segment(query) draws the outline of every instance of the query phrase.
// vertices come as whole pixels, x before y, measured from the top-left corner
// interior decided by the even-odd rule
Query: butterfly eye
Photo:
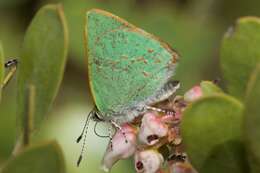
[[[101,114],[97,111],[93,111],[91,118],[93,121],[100,122],[104,121],[103,116],[102,118],[102,114]]]

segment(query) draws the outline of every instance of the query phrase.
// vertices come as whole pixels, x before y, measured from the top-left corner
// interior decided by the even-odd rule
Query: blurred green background
[[[5,55],[8,59],[12,57],[18,57],[19,55],[24,33],[36,11],[43,5],[49,3],[63,3],[69,29],[69,56],[63,82],[57,98],[48,118],[41,129],[34,136],[34,141],[40,141],[48,139],[57,139],[61,145],[64,152],[67,165],[67,172],[81,173],[90,171],[93,173],[100,172],[99,165],[109,140],[96,137],[91,129],[89,132],[87,143],[87,150],[84,159],[80,168],[76,168],[76,162],[82,145],[76,144],[75,140],[81,131],[86,115],[94,105],[89,93],[87,82],[87,72],[83,44],[83,29],[85,12],[89,9],[94,8],[100,8],[111,12],[125,19],[135,25],[141,28],[160,37],[171,45],[181,56],[180,62],[176,74],[176,79],[180,80],[182,84],[181,93],[193,85],[199,83],[202,79],[213,80],[221,77],[219,70],[219,53],[220,41],[227,28],[233,24],[238,17],[251,15],[260,16],[260,0],[185,0],[0,0],[0,39],[3,44]],[[16,137],[15,98],[15,87],[16,81],[12,80],[4,93],[0,108],[0,164],[4,162],[10,155],[14,146]],[[134,172],[134,167],[131,160],[127,161],[121,161],[113,168],[112,172],[117,173],[121,172],[128,173]],[[106,134],[106,128],[101,127],[100,131]]]

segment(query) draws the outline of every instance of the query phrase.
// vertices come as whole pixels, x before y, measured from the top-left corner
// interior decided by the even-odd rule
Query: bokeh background
[[[180,54],[181,58],[176,74],[175,78],[181,81],[182,86],[180,94],[193,85],[197,84],[202,80],[212,80],[221,78],[219,71],[219,52],[221,40],[228,27],[232,26],[238,17],[251,15],[260,16],[260,0],[207,0],[0,0],[0,39],[3,44],[6,58],[19,57],[21,45],[25,31],[36,11],[45,4],[50,3],[63,3],[65,12],[68,23],[70,37],[68,61],[62,85],[54,105],[42,127],[34,136],[34,142],[50,139],[56,139],[61,145],[65,156],[67,168],[67,172],[74,173],[89,172],[96,173],[101,172],[99,168],[108,140],[95,136],[92,130],[89,130],[87,142],[87,150],[80,168],[76,168],[76,163],[81,147],[75,141],[83,126],[86,115],[93,108],[93,102],[88,90],[87,79],[86,59],[84,55],[83,38],[84,15],[87,10],[93,8],[100,8],[111,12],[127,20],[133,24],[160,37],[167,42]],[[13,149],[16,138],[15,95],[15,85],[16,83],[15,78],[6,89],[0,107],[0,164],[7,160]],[[128,173],[134,172],[134,168],[132,160],[121,161],[113,168],[112,172],[117,173],[121,172]],[[100,133],[106,134],[106,127],[99,126]],[[90,129],[94,126],[92,122]]]

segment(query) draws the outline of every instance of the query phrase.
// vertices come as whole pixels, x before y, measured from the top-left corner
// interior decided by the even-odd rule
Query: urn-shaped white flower
[[[150,149],[152,150],[148,150],[140,151],[136,152],[135,157],[135,168],[137,172],[138,173],[156,173],[160,168],[164,160],[162,155],[158,152],[155,150]]]
[[[114,136],[113,137],[111,143],[108,144],[106,152],[103,158],[102,165],[101,169],[107,172],[108,172],[117,161],[121,159],[125,159],[131,156],[135,153],[136,149],[136,135],[137,131],[135,128],[128,124],[126,124],[122,126],[121,130],[118,130]]]
[[[157,114],[159,113],[151,112],[147,112],[149,113],[145,113],[142,119],[140,130],[138,136],[141,143],[149,145],[153,145],[157,142],[158,142],[160,138],[166,136],[168,132],[168,126],[166,125],[162,119],[162,117]]]

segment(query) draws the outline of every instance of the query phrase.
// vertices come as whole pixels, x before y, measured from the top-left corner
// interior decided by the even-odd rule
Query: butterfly
[[[86,13],[85,37],[88,65],[88,70],[89,84],[96,108],[89,114],[96,120],[110,122],[119,129],[121,124],[131,121],[148,110],[153,110],[161,112],[167,112],[165,110],[153,107],[153,105],[166,99],[173,95],[180,86],[179,82],[173,79],[174,74],[179,57],[177,53],[169,45],[153,35],[108,12],[98,9],[92,9]]]
[[[163,42],[158,38],[154,36],[118,17],[108,12],[97,9],[94,9],[87,12],[86,18],[87,22],[85,27],[86,41],[86,47],[88,59],[88,67],[89,83],[91,91],[96,107],[96,111],[106,122],[111,120],[120,124],[131,121],[136,117],[151,108],[151,105],[166,99],[174,93],[179,87],[179,83],[172,78],[175,71],[178,59],[178,55],[167,43]]]

